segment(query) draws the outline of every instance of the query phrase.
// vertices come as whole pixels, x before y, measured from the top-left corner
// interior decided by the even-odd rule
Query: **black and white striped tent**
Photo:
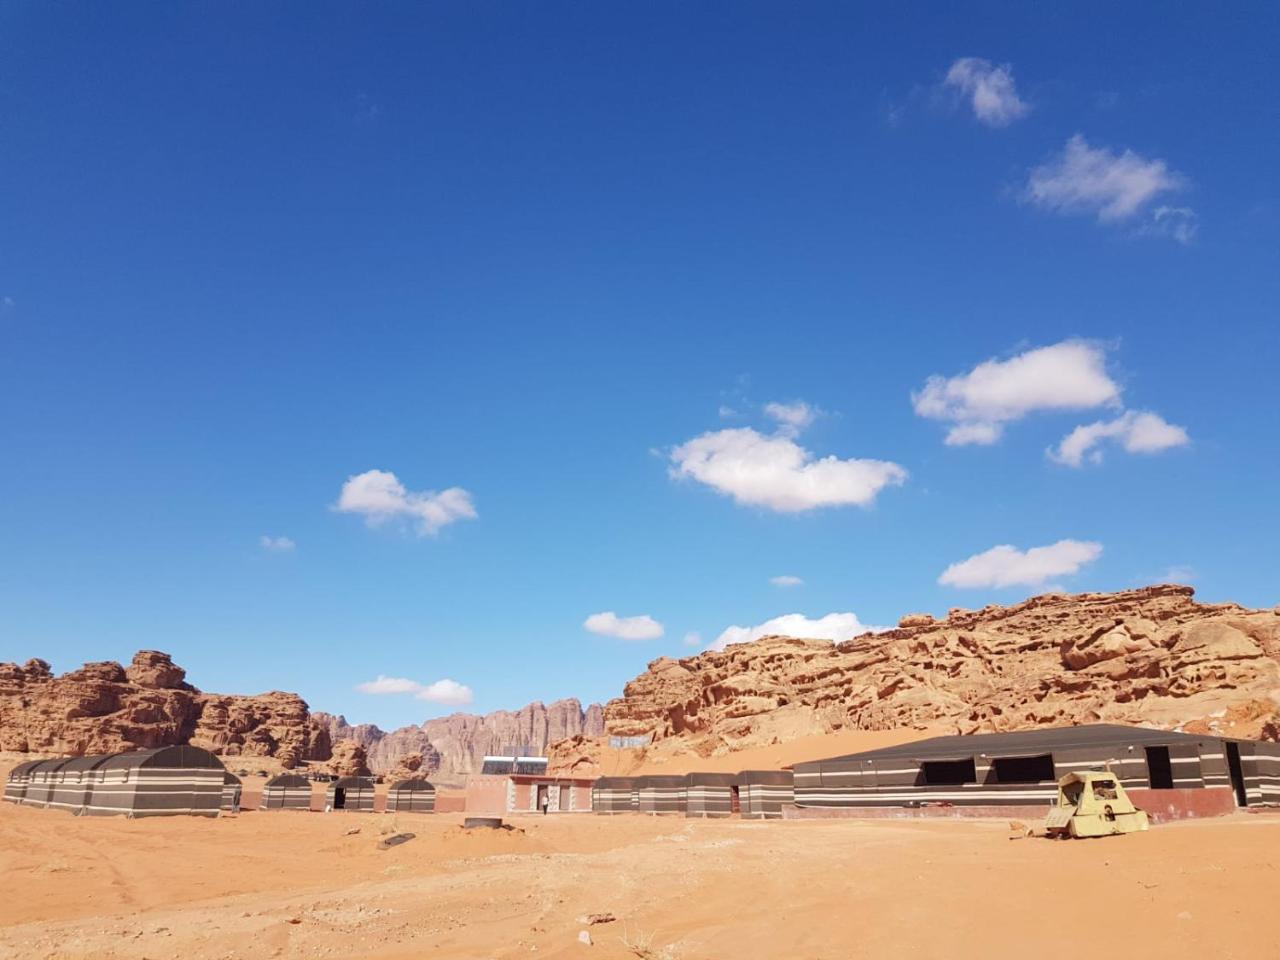
[[[637,808],[639,812],[653,814],[685,814],[687,798],[687,778],[683,776],[645,776],[636,778]]]
[[[599,814],[629,813],[638,811],[638,778],[626,777],[600,777],[594,783],[592,789],[592,810]]]
[[[54,758],[35,762],[27,769],[25,788],[21,802],[25,805],[44,808],[49,804],[56,782],[56,771],[70,758]]]
[[[157,748],[113,755],[103,759],[94,766],[94,780],[85,813],[96,815],[120,814],[135,817],[185,814],[217,817],[220,806],[225,768],[216,756],[201,748],[182,745]]]
[[[343,777],[329,784],[326,793],[326,810],[341,810],[349,812],[374,812],[375,779],[371,777]]]
[[[220,806],[220,810],[238,813],[240,809],[242,794],[242,782],[238,777],[227,771],[224,776]]]
[[[46,806],[79,814],[86,813],[92,802],[94,789],[98,784],[98,770],[114,755],[102,754],[74,758],[63,761],[58,767],[49,769],[50,787]]]
[[[1111,769],[1127,788],[1150,789],[1233,788],[1238,806],[1280,805],[1280,745],[1110,724],[1095,724],[1005,733],[941,737],[794,766],[795,805],[803,807],[909,806],[943,802],[955,805],[1042,805],[1054,801],[1058,779],[1067,772]]]
[[[17,765],[9,771],[4,791],[3,800],[17,804],[22,803],[25,797],[28,787],[31,782],[31,770],[43,761],[37,760],[30,760]]]
[[[782,806],[791,804],[794,799],[793,776],[791,771],[753,771],[741,771],[736,777],[739,793],[740,812],[743,818],[766,819],[782,818]]]
[[[728,817],[737,811],[739,789],[736,782],[736,775],[721,773],[702,773],[694,772],[686,776],[686,817]]]
[[[388,792],[386,810],[390,812],[409,812],[432,813],[435,809],[435,787],[425,779],[412,778],[398,781],[390,785]]]
[[[309,811],[311,807],[311,782],[301,775],[282,773],[268,780],[263,787],[260,805],[260,810],[296,810]]]

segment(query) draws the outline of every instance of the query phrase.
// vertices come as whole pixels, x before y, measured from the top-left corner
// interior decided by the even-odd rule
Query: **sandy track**
[[[1162,827],[1143,835],[1090,842],[1009,841],[1006,823],[843,821],[753,823],[636,817],[521,817],[512,833],[463,833],[456,817],[256,813],[213,821],[88,819],[3,805],[0,809],[0,957],[115,958],[423,957],[787,957],[1005,957],[1026,951],[1040,958],[1079,957],[1083,936],[1104,938],[1090,956],[1251,958],[1276,955],[1268,925],[1280,860],[1280,817],[1252,816]],[[578,915],[608,911],[619,921],[592,927],[593,947],[578,944]],[[378,834],[393,821],[418,838],[392,850],[377,850]]]

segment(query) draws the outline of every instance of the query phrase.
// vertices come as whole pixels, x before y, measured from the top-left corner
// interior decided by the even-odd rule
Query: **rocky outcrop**
[[[600,736],[604,730],[603,709],[595,703],[584,709],[578,700],[570,698],[547,704],[535,702],[517,711],[501,711],[480,715],[458,713],[387,733],[372,725],[349,725],[344,717],[318,713],[312,715],[325,726],[333,742],[351,740],[361,744],[367,752],[370,766],[376,773],[390,774],[405,756],[418,753],[423,755],[422,772],[443,782],[457,781],[478,770],[483,756],[515,748],[528,749],[540,755],[551,743],[578,735]]]
[[[328,765],[329,772],[338,777],[361,776],[366,776],[370,774],[365,749],[353,740],[343,740],[334,745]]]
[[[254,696],[207,695],[185,681],[185,671],[166,653],[140,650],[127,668],[115,662],[93,662],[55,678],[47,662],[33,658],[24,665],[0,664],[0,750],[78,755],[191,743],[225,756],[274,756],[288,768],[306,760],[328,759],[330,747],[327,728],[313,722],[305,702],[295,694],[275,692]]]
[[[1280,612],[1195,602],[1190,586],[1163,585],[1110,594],[1044,595],[1010,607],[992,605],[977,611],[953,609],[944,620],[922,613],[905,616],[896,629],[836,643],[776,636],[689,658],[656,660],[605,708],[607,733],[617,736],[651,736],[657,750],[710,755],[844,729],[926,728],[943,732],[980,732],[1097,721],[1222,729],[1229,718],[1233,735],[1253,736],[1277,729],[1276,711],[1280,708]],[[588,769],[602,746],[600,740],[582,739],[558,745],[551,754],[554,768]]]

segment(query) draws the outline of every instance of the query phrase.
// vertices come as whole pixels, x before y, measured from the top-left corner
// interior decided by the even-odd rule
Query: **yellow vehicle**
[[[1109,772],[1068,773],[1059,780],[1057,805],[1050,811],[1045,824],[1048,837],[1076,838],[1107,836],[1148,830],[1149,824],[1147,814],[1133,805],[1116,776]]]

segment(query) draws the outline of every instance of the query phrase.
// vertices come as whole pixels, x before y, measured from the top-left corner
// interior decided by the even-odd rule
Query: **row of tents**
[[[28,761],[12,768],[5,784],[3,799],[16,804],[69,811],[77,815],[123,815],[131,817],[166,815],[218,816],[220,812],[239,812],[244,791],[240,779],[227,771],[218,756],[195,746],[172,746],[121,753]],[[311,780],[295,774],[281,774],[264,783],[260,810],[311,809]],[[330,783],[326,791],[326,809],[373,812],[375,780],[370,777],[345,777]],[[435,812],[435,788],[427,780],[413,779],[393,783],[388,790],[387,812]]]
[[[728,817],[735,814],[751,819],[777,819],[783,816],[783,806],[793,803],[793,776],[790,770],[750,770],[737,773],[692,773],[681,776],[606,777],[596,780],[592,792],[592,810],[599,814],[637,813],[660,814],[682,814],[689,817]]]

